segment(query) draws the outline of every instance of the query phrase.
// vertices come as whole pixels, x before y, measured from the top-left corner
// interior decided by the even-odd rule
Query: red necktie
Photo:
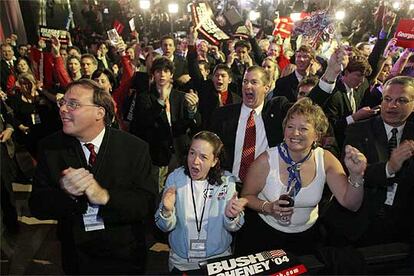
[[[94,146],[92,143],[88,143],[84,144],[90,152],[88,163],[89,166],[92,167],[95,165],[97,157],[97,155],[95,151]]]
[[[256,131],[254,116],[255,111],[253,110],[252,110],[247,121],[244,140],[243,148],[239,173],[239,177],[241,180],[243,182],[247,174],[248,169],[253,161],[254,161],[255,153]]]
[[[228,98],[228,91],[222,91],[224,92],[219,92],[220,102],[220,106],[223,106],[227,104]]]

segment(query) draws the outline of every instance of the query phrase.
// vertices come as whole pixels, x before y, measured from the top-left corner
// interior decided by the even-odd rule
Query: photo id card
[[[197,262],[201,259],[206,258],[206,240],[195,239],[191,239],[190,242],[190,249],[188,253],[188,261],[191,262]]]
[[[88,202],[88,207],[86,212],[83,216],[84,225],[85,227],[85,231],[92,231],[101,230],[105,229],[103,218],[98,216],[99,206],[100,205],[89,204]]]
[[[398,185],[399,184],[395,183],[392,185],[387,187],[386,199],[384,203],[387,205],[392,206],[396,193]]]

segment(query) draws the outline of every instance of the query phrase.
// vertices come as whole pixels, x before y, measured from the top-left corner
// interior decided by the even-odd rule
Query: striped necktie
[[[96,164],[97,156],[96,151],[95,153],[94,145],[91,143],[88,143],[84,144],[90,152],[88,163],[89,166],[92,167]]]
[[[393,149],[397,147],[397,136],[398,130],[397,128],[393,128],[391,131],[392,135],[390,139],[388,141],[388,148],[389,156],[390,156],[393,150]]]
[[[256,132],[256,128],[254,118],[255,111],[253,110],[252,110],[247,121],[244,140],[243,148],[242,152],[240,168],[239,173],[239,177],[241,180],[243,182],[247,174],[248,169],[253,161],[254,161],[255,154]]]

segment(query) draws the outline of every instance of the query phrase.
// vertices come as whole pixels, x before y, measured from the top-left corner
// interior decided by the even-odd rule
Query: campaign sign
[[[65,30],[52,29],[45,26],[39,26],[39,29],[40,37],[44,39],[45,40],[51,40],[52,35],[53,36],[56,36],[59,40],[62,44],[63,43],[67,44],[68,42],[67,31]]]
[[[300,264],[294,256],[287,254],[284,250],[278,249],[279,250],[264,251],[259,253],[236,257],[232,256],[225,258],[211,259],[200,266],[205,270],[206,275],[223,276],[238,276],[261,275],[284,276],[291,276],[305,274],[307,271],[306,267],[302,264]]]
[[[213,13],[208,3],[206,2],[199,2],[197,3],[191,3],[192,20],[195,26],[200,24],[199,33],[204,36],[206,40],[215,45],[219,45],[220,41],[231,39],[223,30],[221,30],[218,26],[214,19]]]
[[[284,39],[290,37],[291,33],[292,32],[294,23],[290,17],[281,17],[279,18],[274,20],[275,26],[275,27],[272,34],[275,36],[279,35]]]
[[[414,20],[412,19],[401,19],[397,27],[395,34],[395,38],[397,38],[397,41],[396,46],[398,46],[406,48],[414,48]]]

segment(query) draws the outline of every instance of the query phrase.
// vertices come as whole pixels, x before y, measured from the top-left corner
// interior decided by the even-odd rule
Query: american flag
[[[265,251],[261,253],[263,258],[268,259],[279,257],[286,255],[286,252],[280,249],[277,250]]]

